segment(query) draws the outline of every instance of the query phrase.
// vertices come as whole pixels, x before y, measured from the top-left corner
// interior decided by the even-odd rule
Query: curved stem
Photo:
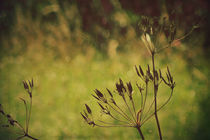
[[[145,139],[143,134],[139,126],[136,127],[142,139],[143,140]]]
[[[18,127],[22,129],[25,134],[25,131],[22,125],[16,121],[15,123],[16,123]]]
[[[145,114],[144,118],[141,120],[144,120],[147,116],[147,115],[151,109],[153,104],[154,104],[154,100],[155,101],[154,99],[150,105],[149,109],[148,110]]]
[[[35,140],[39,140],[27,134],[25,136],[29,138]]]
[[[171,93],[168,99],[162,106],[157,109],[157,111],[161,110],[170,100],[173,94],[173,88],[171,92]]]

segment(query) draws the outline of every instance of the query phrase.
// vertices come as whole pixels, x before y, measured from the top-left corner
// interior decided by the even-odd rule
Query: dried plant
[[[91,95],[97,100],[99,106],[104,114],[105,114],[118,122],[120,124],[115,124],[101,120],[94,119],[92,112],[89,106],[85,103],[85,110],[81,114],[84,119],[89,125],[101,127],[132,127],[137,129],[140,135],[143,140],[145,139],[141,129],[144,124],[150,119],[154,116],[155,118],[160,140],[162,140],[162,134],[158,116],[158,112],[166,105],[167,105],[171,98],[172,97],[175,85],[176,85],[173,77],[168,67],[166,72],[165,76],[162,75],[162,71],[156,67],[155,62],[155,56],[160,52],[165,49],[170,47],[176,45],[176,43],[188,36],[197,26],[194,26],[190,32],[183,36],[175,40],[176,31],[176,27],[173,21],[167,21],[166,18],[156,18],[142,17],[141,21],[139,26],[142,32],[141,38],[145,46],[148,50],[151,56],[152,64],[151,66],[148,65],[146,70],[144,71],[141,66],[135,66],[136,72],[138,76],[142,81],[141,85],[136,82],[136,85],[141,96],[140,102],[140,106],[135,105],[134,99],[136,99],[134,95],[134,89],[131,82],[125,83],[120,79],[118,83],[116,83],[116,91],[113,92],[117,94],[113,94],[108,88],[107,90],[109,97],[97,89],[95,91],[95,95]],[[159,88],[161,84],[164,84],[171,89],[168,99],[164,103],[160,105],[158,103],[158,98],[160,98],[158,95]],[[121,102],[117,102],[114,96],[120,96],[125,105],[124,107],[120,107]],[[153,101],[148,104],[148,97],[149,91],[153,91]],[[160,36],[164,35],[166,39],[166,45],[164,46],[160,40]],[[149,84],[152,84],[151,89],[149,89]]]
[[[16,126],[24,133],[15,140],[17,140],[22,139],[26,137],[27,137],[34,140],[39,140],[35,138],[30,135],[29,134],[29,124],[31,116],[32,104],[32,97],[33,99],[32,93],[34,85],[33,80],[32,78],[31,82],[29,79],[27,83],[27,81],[23,81],[24,88],[29,96],[30,100],[29,107],[28,109],[27,101],[25,99],[21,98],[19,99],[22,101],[23,101],[25,108],[26,115],[25,124],[25,128],[16,120],[12,118],[13,117],[9,114],[6,114],[1,104],[0,105],[0,113],[7,118],[9,125],[2,125],[3,127]]]

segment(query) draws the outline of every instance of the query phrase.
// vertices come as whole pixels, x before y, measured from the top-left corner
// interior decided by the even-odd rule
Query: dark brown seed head
[[[144,76],[144,73],[140,65],[139,64],[139,69],[142,76]]]
[[[139,72],[137,67],[135,65],[136,72],[139,77],[141,77],[141,76]]]
[[[33,87],[33,79],[30,81],[29,79],[29,84],[32,89]]]
[[[91,109],[90,108],[87,104],[85,104],[87,112],[90,114],[92,113]]]
[[[160,78],[162,78],[162,74],[160,68],[159,71]]]
[[[103,97],[103,94],[97,89],[95,89],[95,92],[98,97],[101,98]]]
[[[28,85],[26,81],[23,81],[24,88],[27,90],[29,89]]]
[[[129,91],[129,97],[132,98],[132,95],[133,89],[130,81],[128,84],[127,82],[128,93]]]
[[[100,100],[99,98],[92,94],[91,94],[95,99]]]
[[[124,96],[124,91],[126,91],[126,90],[123,83],[121,79],[120,78],[120,83],[116,83],[116,88],[120,96]]]
[[[87,119],[88,117],[88,115],[85,110],[83,110],[84,114],[86,117]]]
[[[81,116],[83,117],[86,122],[88,122],[87,117],[86,119],[86,115],[85,117],[80,111]]]
[[[141,93],[144,89],[142,86],[137,83],[136,84],[136,85],[138,88]]]
[[[167,65],[167,70],[170,78],[171,77],[172,77],[169,70],[168,66]]]
[[[111,92],[108,88],[106,88],[110,96],[113,98],[113,96]]]
[[[169,82],[170,82],[170,78],[167,72],[166,74],[168,81]]]

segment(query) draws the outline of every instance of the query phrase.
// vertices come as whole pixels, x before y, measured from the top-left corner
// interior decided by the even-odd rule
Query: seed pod
[[[101,110],[105,110],[105,108],[98,102],[99,106],[103,109]]]
[[[141,77],[141,76],[139,72],[137,67],[135,65],[136,72],[139,77]]]
[[[153,81],[154,78],[153,77],[150,71],[148,69],[147,72],[147,76],[149,77],[148,81],[149,79]]]
[[[30,87],[33,88],[33,79],[30,81],[28,80]]]
[[[162,78],[162,74],[160,68],[159,71],[160,78]]]
[[[112,98],[111,97],[111,102],[115,105],[117,105],[114,99]]]
[[[100,100],[99,98],[92,94],[91,94],[95,99]]]
[[[87,104],[85,104],[87,112],[90,114],[92,113],[91,109],[90,108]]]
[[[167,65],[167,69],[170,79],[172,77],[169,70],[168,66]]]
[[[124,85],[122,80],[120,79],[119,78],[119,83],[116,83],[116,87],[118,92],[120,96],[124,96],[124,90],[126,93],[126,89]]]
[[[88,117],[88,115],[85,110],[83,110],[84,114],[86,117],[87,119]]]
[[[81,116],[83,117],[86,122],[88,122],[87,117],[86,119],[86,115],[85,117],[80,111]]]
[[[128,90],[131,95],[133,91],[133,89],[130,81],[129,83],[127,83]]]
[[[14,126],[14,125],[17,121],[12,118],[9,114],[7,114],[7,118],[9,123],[10,123],[10,125]]]
[[[103,97],[103,94],[97,89],[95,89],[95,92],[98,97],[101,98]]]
[[[29,89],[28,84],[27,85],[26,81],[23,81],[24,88],[27,90]]]
[[[147,65],[148,67],[148,71],[150,71],[150,69],[149,65]]]
[[[108,88],[106,88],[110,96],[113,98],[113,96],[111,92]]]
[[[31,99],[32,97],[32,92],[30,91],[28,91],[28,93],[30,97]]]
[[[127,83],[128,92],[129,94],[128,93],[130,100],[132,100],[132,97],[133,89],[130,81],[129,83]]]
[[[140,65],[139,64],[139,69],[142,76],[144,76],[144,73]]]
[[[170,82],[170,79],[168,73],[166,73],[168,81]]]

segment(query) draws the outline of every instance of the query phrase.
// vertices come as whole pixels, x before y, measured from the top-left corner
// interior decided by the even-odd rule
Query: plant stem
[[[142,132],[140,128],[140,126],[138,126],[136,127],[142,139],[143,140],[144,140],[144,137]]]
[[[154,91],[155,105],[155,113],[154,111],[157,126],[158,127],[158,131],[160,139],[161,140],[162,140],[162,135],[159,121],[157,113],[157,99],[158,85],[156,84],[157,80],[156,82],[155,68],[155,63],[154,58],[155,52],[153,52],[152,55],[152,60],[153,70],[154,82],[153,83],[154,87]]]
[[[123,99],[132,117],[135,123],[136,119],[135,121],[135,116],[133,116],[133,114],[128,104],[127,103],[126,99],[124,97]]]
[[[112,105],[110,105],[109,103],[108,104],[113,110],[120,114],[123,117],[127,120],[132,122],[132,119],[130,119],[126,114],[126,113],[124,113],[124,111],[118,106],[116,104],[117,107],[120,111],[119,111],[113,107]],[[134,121],[135,124],[135,121]],[[120,112],[120,111],[122,111]],[[121,113],[121,112],[123,112]]]
[[[26,133],[28,133],[29,125],[30,118],[31,116],[32,104],[32,96],[30,99],[30,107],[29,111],[28,120],[26,131]]]
[[[142,110],[142,111],[141,115],[140,120],[142,120],[142,117],[143,115],[146,102],[148,91],[148,83],[146,81],[146,92],[143,105]],[[146,115],[146,114],[145,113],[145,115]]]
[[[24,135],[29,138],[35,140],[39,140],[27,134]]]

